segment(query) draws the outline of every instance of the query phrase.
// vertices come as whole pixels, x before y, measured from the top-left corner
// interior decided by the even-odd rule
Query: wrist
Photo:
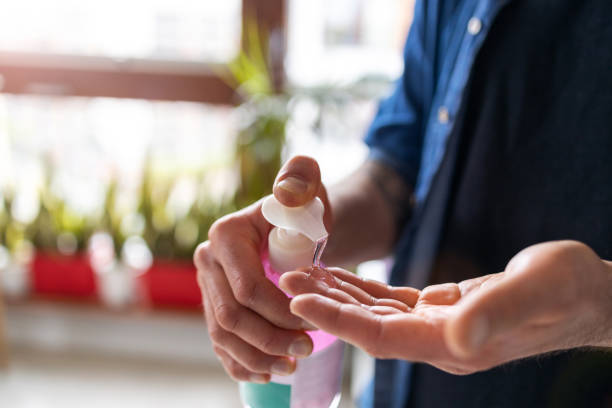
[[[384,257],[389,253],[393,245],[395,230],[392,217],[384,202],[379,195],[368,174],[369,166],[364,165],[343,181],[332,186],[328,190],[332,217],[330,238],[323,258],[324,262],[329,265],[349,267],[368,260]]]

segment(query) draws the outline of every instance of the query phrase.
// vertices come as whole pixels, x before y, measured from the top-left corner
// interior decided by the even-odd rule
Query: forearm
[[[324,259],[327,264],[349,266],[368,260],[384,257],[389,254],[397,238],[400,229],[408,219],[412,209],[412,190],[395,171],[376,161],[369,160],[343,181],[328,189],[333,216],[332,231]]]

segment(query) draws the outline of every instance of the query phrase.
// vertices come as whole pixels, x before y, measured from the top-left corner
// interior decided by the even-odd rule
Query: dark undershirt
[[[520,250],[535,243],[560,239],[575,239],[589,244],[603,259],[612,259],[612,0],[516,0],[503,10],[494,24],[476,60],[464,98],[455,137],[459,137],[459,150],[445,222],[430,283],[458,281],[504,270],[506,263]],[[524,360],[473,375],[453,376],[426,365],[415,364],[409,407],[612,407],[612,352],[573,350]]]

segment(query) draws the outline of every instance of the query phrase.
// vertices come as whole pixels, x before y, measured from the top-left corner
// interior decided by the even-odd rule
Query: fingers
[[[214,347],[215,352],[219,358],[227,373],[236,381],[245,381],[263,384],[269,382],[270,376],[266,374],[253,373],[245,368],[235,360],[226,352],[222,349],[218,347]]]
[[[275,197],[283,204],[290,207],[294,207],[303,205],[314,198],[318,194],[321,183],[321,175],[319,167],[316,161],[310,157],[302,156],[296,156],[291,159],[282,167],[277,176],[273,189]]]
[[[418,302],[420,304],[443,305],[454,305],[461,297],[461,292],[458,284],[452,283],[447,283],[445,284],[431,285],[422,290]]]
[[[206,256],[196,256],[196,262],[203,264],[202,268],[207,269],[210,264],[210,269],[215,269],[214,264],[219,264],[225,274],[219,280],[229,284],[231,288],[231,298],[243,306],[254,311],[278,327],[297,330],[306,328],[301,320],[289,312],[289,299],[265,277],[260,257],[260,246],[264,238],[249,228],[243,217],[249,217],[255,223],[254,219],[263,219],[259,211],[260,206],[256,206],[253,213],[243,212],[238,216],[225,217],[215,223],[209,234],[211,250],[214,254],[214,259],[206,259]]]
[[[306,357],[312,350],[312,340],[303,332],[286,330],[275,326],[253,311],[239,304],[233,297],[228,282],[219,266],[210,265],[204,277],[205,286],[209,304],[215,320],[224,330],[234,334],[257,349],[267,354],[281,356],[291,355],[295,357]]]
[[[380,314],[357,305],[341,303],[329,298],[316,294],[303,294],[294,298],[291,303],[291,311],[325,331],[337,336],[379,358],[389,358],[401,356],[406,359],[418,359],[428,354],[427,348],[439,347],[433,334],[434,332],[422,318],[408,313],[384,313]],[[369,308],[385,308],[379,306]]]
[[[235,335],[225,330],[218,324],[214,315],[212,312],[213,308],[208,300],[209,296],[205,296],[205,312],[208,332],[213,344],[214,351],[220,358],[228,374],[238,381],[263,382],[267,382],[268,374],[288,375],[294,372],[296,367],[295,361],[286,357],[279,357],[266,354],[250,345]]]
[[[458,284],[462,297],[464,297],[476,290],[478,290],[487,286],[494,283],[504,275],[497,273],[482,276],[475,278],[470,279],[459,282]]]
[[[340,268],[326,268],[337,277],[343,281],[352,285],[377,298],[395,299],[411,307],[415,305],[419,297],[420,291],[414,288],[407,287],[391,286],[381,282],[369,279],[364,279],[355,274]]]
[[[369,352],[374,352],[382,329],[381,316],[354,304],[341,303],[317,294],[304,294],[294,298],[291,303],[291,311],[311,322],[321,329],[339,337],[352,344]]]
[[[293,295],[308,293],[318,293],[343,303],[350,303],[358,305],[361,303],[349,294],[341,290],[329,287],[323,280],[312,278],[307,272],[297,271],[283,273],[279,281],[279,286],[287,292]]]
[[[224,330],[218,324],[214,323],[208,331],[216,346],[226,351],[229,355],[246,369],[254,373],[266,374],[271,373],[281,375],[289,375],[295,371],[295,361],[286,357],[279,357],[263,353],[233,334]]]
[[[337,287],[331,287],[321,280],[315,277],[307,271],[301,271],[289,272],[282,275],[279,284],[282,289],[293,295],[308,293],[318,293],[343,303],[370,306],[380,306],[380,308],[372,308],[370,310],[384,314],[390,313],[390,309],[397,311],[406,312],[410,309],[405,303],[392,299],[379,299],[359,288],[336,277]]]
[[[269,381],[269,376],[264,373],[257,373],[248,369],[242,364],[235,360],[221,345],[217,343],[220,334],[224,332],[224,331],[217,323],[211,311],[211,306],[207,296],[205,288],[201,286],[203,291],[204,309],[208,332],[213,344],[213,350],[218,357],[227,373],[236,381],[246,381],[260,383],[264,383]]]

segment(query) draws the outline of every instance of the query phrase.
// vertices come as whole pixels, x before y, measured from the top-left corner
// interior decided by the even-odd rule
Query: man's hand
[[[522,251],[511,260],[503,272],[464,281],[457,284],[452,283],[430,286],[421,291],[412,288],[388,286],[379,282],[364,280],[342,269],[330,268],[336,278],[336,287],[331,287],[302,271],[283,274],[280,284],[284,290],[297,295],[291,302],[291,312],[320,328],[335,335],[379,358],[395,358],[428,363],[451,373],[466,374],[490,368],[512,360],[556,350],[587,346],[612,346],[612,263],[603,261],[586,245],[572,241],[559,241],[535,245]]]
[[[303,331],[312,327],[289,312],[289,299],[265,277],[260,258],[261,251],[265,246],[271,227],[261,214],[261,201],[242,210],[219,219],[209,231],[209,240],[200,245],[194,255],[194,262],[198,269],[198,279],[202,293],[207,326],[215,351],[229,374],[238,381],[267,382],[271,373],[287,375],[295,370],[295,357],[305,357],[312,352],[312,341]],[[294,158],[285,164],[275,181],[274,192],[277,199],[287,206],[300,206],[319,195],[326,207],[325,220],[329,229],[331,214],[325,189],[321,182],[319,166],[313,159],[301,156]]]

